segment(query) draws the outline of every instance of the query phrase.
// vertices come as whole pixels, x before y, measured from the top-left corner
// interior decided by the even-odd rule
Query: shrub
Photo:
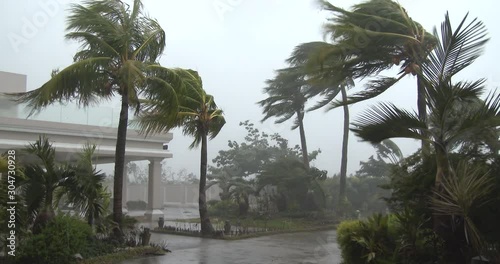
[[[104,255],[113,253],[118,246],[119,246],[115,241],[108,239],[98,239],[94,237],[88,239],[88,246],[82,249],[80,252],[84,259],[92,258]]]
[[[92,236],[92,229],[88,224],[76,218],[64,215],[58,215],[41,230],[41,233],[35,235],[29,236],[26,240],[22,241],[17,255],[18,259],[18,263],[42,264],[51,264],[68,263],[72,261],[74,254],[84,252],[87,247]]]
[[[130,210],[146,210],[147,208],[147,203],[145,201],[139,200],[137,201],[127,201],[127,209]]]
[[[352,240],[352,234],[360,233],[361,229],[361,221],[357,220],[348,220],[340,223],[337,228],[337,241],[339,245],[341,251],[341,255],[343,260],[345,264],[351,264],[364,263],[364,261],[359,257],[362,256],[363,248]]]
[[[239,209],[239,205],[233,201],[231,200],[226,200],[224,201],[209,201],[208,205],[209,207],[209,214],[213,216],[222,216],[220,217],[227,216],[235,215],[237,214]]]
[[[343,259],[345,264],[378,263],[403,263],[408,264],[439,263],[443,252],[443,240],[436,235],[431,229],[425,227],[427,220],[407,210],[398,214],[383,216],[379,214],[373,215],[365,221],[355,220],[341,222],[337,229],[337,238]]]

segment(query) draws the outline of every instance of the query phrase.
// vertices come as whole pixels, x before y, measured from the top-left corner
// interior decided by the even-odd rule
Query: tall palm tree
[[[264,92],[269,96],[265,99],[258,102],[258,103],[263,109],[264,116],[262,122],[272,117],[277,117],[276,124],[279,124],[284,122],[295,116],[294,125],[292,126],[292,130],[299,128],[303,163],[309,169],[309,161],[306,138],[303,120],[305,113],[305,105],[307,101],[307,95],[308,83],[304,77],[305,77],[300,68],[296,67],[278,70],[274,78],[266,81],[267,87],[264,88]]]
[[[164,93],[170,93],[169,99],[174,106],[176,102],[174,89],[178,83],[174,82],[169,82],[155,76],[159,75],[174,74],[167,69],[160,66],[157,62],[165,47],[165,33],[157,21],[149,17],[143,13],[143,6],[140,0],[134,0],[131,6],[121,1],[113,0],[100,0],[94,1],[86,0],[83,5],[75,4],[71,5],[66,30],[66,39],[76,41],[82,44],[80,49],[75,55],[73,64],[59,71],[53,72],[52,78],[36,90],[25,93],[13,94],[18,102],[25,102],[32,110],[30,115],[55,102],[76,101],[79,105],[84,107],[102,100],[107,100],[117,94],[121,100],[121,108],[118,126],[115,156],[113,200],[113,218],[121,227],[122,211],[122,188],[129,107],[139,109],[139,97],[144,90],[151,89],[162,89]],[[114,235],[121,237],[121,233],[117,228]]]
[[[358,102],[375,97],[387,90],[408,74],[417,75],[418,97],[418,111],[421,119],[426,119],[425,88],[422,81],[421,68],[425,60],[434,47],[436,40],[433,35],[429,33],[418,23],[412,20],[402,6],[391,0],[369,0],[360,4],[354,5],[351,12],[330,4],[327,0],[318,0],[319,5],[325,10],[332,12],[336,16],[328,18],[330,22],[324,25],[324,33],[335,45],[322,55],[323,59],[331,57],[337,58],[341,56],[343,60],[336,64],[329,65],[338,74],[345,74],[352,79],[364,78],[391,68],[395,65],[400,65],[401,70],[398,77],[377,77],[369,82],[364,91],[349,96],[348,100],[338,100],[335,105],[339,106]],[[422,146],[423,150],[427,153],[428,145],[423,141]]]
[[[207,164],[207,141],[216,137],[224,125],[225,121],[222,110],[218,108],[212,96],[206,93],[202,86],[202,80],[196,71],[184,71],[182,77],[184,90],[179,93],[179,109],[174,118],[172,118],[172,113],[173,109],[167,94],[162,93],[152,94],[144,104],[144,111],[139,115],[138,122],[139,129],[144,133],[164,132],[176,127],[182,127],[185,135],[193,136],[194,140],[190,146],[191,149],[201,144],[200,180],[199,187],[199,210],[202,235],[209,235],[213,233],[213,228],[210,221],[208,213],[206,198]]]
[[[349,126],[350,118],[348,104],[347,89],[354,86],[354,82],[347,72],[342,73],[336,71],[341,70],[335,66],[346,59],[341,55],[335,57],[328,53],[337,47],[335,45],[325,42],[311,42],[298,45],[292,53],[287,61],[293,65],[300,68],[302,75],[304,75],[309,88],[305,91],[307,98],[314,97],[320,95],[323,99],[308,110],[310,111],[325,107],[327,111],[335,108],[334,100],[340,92],[342,97],[344,117],[340,176],[339,193],[339,203],[342,203],[345,199],[348,156]],[[331,55],[325,58],[324,54]]]

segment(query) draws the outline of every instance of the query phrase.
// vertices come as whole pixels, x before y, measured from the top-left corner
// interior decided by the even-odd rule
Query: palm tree
[[[52,78],[38,89],[25,93],[13,94],[18,102],[25,102],[32,110],[30,115],[55,102],[76,101],[79,105],[84,107],[102,100],[108,100],[117,94],[121,100],[121,108],[118,126],[115,156],[113,200],[113,218],[121,227],[122,211],[122,188],[129,106],[138,110],[140,106],[139,97],[146,89],[160,90],[171,95],[167,98],[175,108],[176,101],[174,89],[178,84],[173,80],[179,80],[173,77],[166,81],[156,75],[175,74],[167,69],[160,66],[157,62],[165,47],[165,33],[157,21],[143,14],[143,6],[140,0],[134,0],[132,6],[121,1],[111,0],[101,0],[93,1],[87,0],[83,5],[73,4],[70,9],[71,14],[68,18],[66,39],[76,41],[82,44],[80,49],[75,55],[73,64],[59,71],[53,72]],[[114,233],[119,237],[123,236],[117,228]]]
[[[145,107],[143,112],[139,115],[138,124],[140,131],[146,134],[158,132],[164,132],[176,127],[182,127],[184,135],[194,136],[194,140],[190,146],[190,149],[201,145],[200,181],[199,186],[199,210],[202,235],[209,235],[213,233],[213,228],[210,221],[208,213],[206,198],[207,162],[207,141],[216,137],[224,125],[225,121],[222,110],[219,109],[214,100],[213,96],[206,93],[202,86],[202,80],[196,71],[186,71],[182,76],[184,90],[179,95],[179,100],[180,108],[173,119],[171,113],[177,109],[172,109],[169,98],[163,98],[170,95],[164,93],[152,94],[147,101],[144,102]]]
[[[354,6],[350,12],[331,4],[325,0],[318,0],[319,5],[324,9],[338,16],[329,18],[329,22],[324,27],[324,33],[335,45],[321,54],[323,59],[343,57],[337,64],[330,64],[329,68],[338,75],[343,74],[352,79],[362,78],[379,73],[401,63],[399,77],[378,77],[368,83],[365,90],[354,94],[346,100],[336,101],[335,107],[358,102],[375,97],[387,90],[408,74],[417,75],[418,93],[418,111],[421,119],[426,119],[425,88],[422,81],[421,68],[426,58],[435,46],[436,39],[419,24],[411,19],[405,9],[397,3],[390,0],[370,0]],[[422,147],[426,153],[428,148],[424,141]]]
[[[332,103],[340,92],[342,97],[344,117],[342,146],[339,193],[339,203],[342,203],[345,199],[348,156],[349,126],[350,118],[348,104],[347,89],[353,87],[354,83],[351,77],[346,73],[334,72],[338,70],[335,65],[345,60],[343,56],[336,57],[332,56],[324,57],[325,54],[329,54],[330,50],[335,49],[335,45],[325,42],[309,42],[297,46],[287,61],[293,65],[301,69],[301,73],[309,86],[306,92],[307,99],[318,95],[322,96],[322,100],[308,110],[311,111],[327,106],[326,110],[329,111],[335,108],[335,104]]]
[[[263,117],[262,122],[271,117],[279,117],[274,123],[279,124],[284,122],[295,116],[294,125],[292,126],[292,130],[299,128],[303,162],[307,169],[309,166],[309,160],[304,125],[303,121],[305,112],[305,105],[308,99],[307,96],[308,83],[305,78],[299,67],[278,70],[274,79],[268,80],[266,81],[267,87],[264,88],[264,92],[269,96],[265,99],[258,102],[258,103],[263,109],[264,119]]]

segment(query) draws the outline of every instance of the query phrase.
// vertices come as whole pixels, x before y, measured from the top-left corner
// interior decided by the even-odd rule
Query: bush
[[[344,262],[343,263],[347,264],[366,263],[359,257],[362,256],[363,248],[352,240],[352,235],[360,232],[362,226],[360,220],[348,220],[340,223],[337,228],[337,241],[339,245],[341,251],[341,255]]]
[[[427,220],[415,215],[409,211],[405,211],[400,214],[382,216],[378,214],[373,215],[365,221],[355,220],[341,222],[337,229],[337,240],[341,250],[341,254],[345,264],[378,263],[403,263],[408,264],[439,263],[442,255],[443,240],[438,237],[431,229],[424,227]]]
[[[19,247],[19,251],[17,255],[18,259],[18,263],[41,264],[51,264],[68,263],[72,261],[74,254],[84,252],[89,247],[92,236],[93,236],[91,227],[86,223],[76,218],[64,215],[58,215],[41,230],[41,233],[27,237],[27,239],[22,241]]]
[[[88,246],[82,249],[80,252],[84,259],[92,258],[96,257],[113,253],[118,246],[119,246],[115,241],[108,239],[98,239],[94,237],[88,239]]]
[[[386,262],[391,263],[394,258],[396,249],[395,239],[389,234],[391,234],[389,226],[389,217],[378,214],[374,214],[365,221],[350,221],[346,224],[340,224],[337,232],[338,236],[338,241],[342,252],[342,256],[346,264],[357,264],[374,262],[375,263]]]
[[[223,201],[209,201],[208,204],[209,214],[213,216],[217,216],[221,217],[228,216],[236,215],[238,213],[239,209],[239,205],[233,201],[231,200],[227,200]]]
[[[127,201],[127,209],[130,210],[146,210],[147,208],[147,203],[144,201],[139,200],[137,201]]]

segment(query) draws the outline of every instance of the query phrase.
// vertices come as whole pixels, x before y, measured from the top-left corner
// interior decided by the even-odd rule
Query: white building
[[[25,106],[9,100],[4,93],[26,92],[27,79],[25,75],[4,72],[0,72],[0,152],[12,149],[21,149],[29,143],[36,141],[41,134],[46,135],[53,143],[60,161],[73,161],[85,142],[95,143],[98,147],[95,163],[100,164],[113,163],[115,150],[119,110],[112,107],[104,106],[93,107],[86,109],[80,109],[74,104],[70,103],[63,105],[56,104],[48,107],[35,116],[28,118],[28,110]],[[172,133],[150,136],[146,138],[133,129],[127,131],[126,162],[145,160],[149,160],[148,205],[146,216],[153,220],[163,216],[164,191],[161,185],[161,160],[174,156],[163,147],[173,139]],[[127,200],[127,188],[123,188],[124,206]],[[127,186],[127,177],[124,177],[124,185]]]

